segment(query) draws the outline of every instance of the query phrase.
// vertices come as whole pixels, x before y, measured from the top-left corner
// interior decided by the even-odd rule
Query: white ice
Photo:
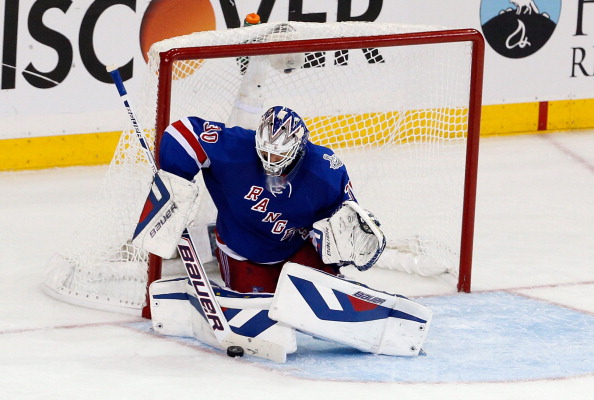
[[[569,370],[552,379],[526,379],[523,369],[510,362],[508,379],[493,382],[460,379],[434,383],[357,381],[353,382],[303,378],[289,369],[276,369],[245,359],[230,359],[213,350],[143,332],[127,322],[142,323],[141,319],[68,305],[48,297],[40,290],[41,275],[50,256],[65,244],[73,227],[81,223],[103,177],[106,167],[76,167],[50,170],[0,173],[0,399],[193,399],[217,396],[227,399],[339,399],[344,398],[401,399],[590,399],[594,390],[594,359],[590,372],[576,374]],[[536,301],[544,306],[574,313],[590,324],[594,316],[594,130],[551,134],[486,138],[481,142],[472,288],[475,294],[520,295],[519,299]],[[430,279],[420,283],[402,276],[370,273],[364,277],[370,284],[411,296],[452,292],[449,283]],[[455,356],[461,362],[490,361],[488,354],[477,352],[470,336]],[[556,343],[527,342],[532,352],[542,348],[543,357],[553,348],[561,354],[573,344],[560,340]],[[481,304],[467,306],[467,324],[478,321]],[[445,335],[430,337],[434,344],[454,343],[456,337]],[[424,360],[428,376],[433,372],[430,353]],[[468,295],[451,293],[452,304]],[[580,333],[590,336],[586,343],[592,342],[594,331]],[[586,349],[583,357],[589,357],[593,351]],[[494,347],[494,353],[509,351]],[[500,344],[493,335],[493,346]]]

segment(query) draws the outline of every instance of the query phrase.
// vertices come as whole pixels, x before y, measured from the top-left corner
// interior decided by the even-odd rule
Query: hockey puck
[[[230,357],[242,357],[244,354],[244,349],[240,346],[229,346],[227,349],[227,355]]]

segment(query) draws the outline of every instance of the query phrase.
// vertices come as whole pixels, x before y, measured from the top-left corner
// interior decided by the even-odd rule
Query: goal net
[[[158,42],[150,50],[146,77],[141,92],[131,94],[136,101],[136,115],[148,139],[158,150],[159,134],[173,121],[190,115],[254,129],[262,112],[273,105],[289,106],[302,116],[309,129],[311,141],[332,148],[347,166],[358,202],[377,217],[389,243],[377,266],[421,275],[447,274],[456,278],[458,291],[470,291],[470,281],[484,45],[480,34],[473,30],[445,30],[432,27],[356,22],[323,24],[294,22],[265,24],[223,31],[202,32]],[[72,303],[138,314],[145,305],[146,285],[161,276],[161,260],[129,244],[153,175],[131,127],[124,130],[93,213],[76,233],[71,245],[57,253],[49,262],[43,284],[46,292]],[[208,228],[217,215],[206,190],[201,190],[199,214],[190,230],[198,239],[203,262],[212,260]]]

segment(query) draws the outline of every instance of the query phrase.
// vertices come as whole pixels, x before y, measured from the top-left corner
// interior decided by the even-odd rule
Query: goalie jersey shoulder
[[[239,162],[247,157],[249,162],[257,160],[257,155],[245,151],[246,147],[254,147],[254,131],[236,127],[227,128],[225,124],[206,120],[198,117],[187,117],[174,122],[167,127],[162,138],[159,153],[162,169],[190,180],[203,168],[210,168],[213,163]]]
[[[346,170],[344,164],[340,158],[331,150],[327,148],[313,144],[310,145],[312,149],[317,156],[319,162],[323,169],[327,169],[331,171],[341,170],[342,171]]]
[[[308,142],[307,150],[308,154],[307,158],[309,163],[308,174],[315,174],[319,183],[315,189],[324,192],[329,192],[329,195],[339,197],[341,202],[347,200],[351,200],[356,201],[346,166],[340,158],[331,149]],[[340,189],[341,193],[335,193],[335,191]]]

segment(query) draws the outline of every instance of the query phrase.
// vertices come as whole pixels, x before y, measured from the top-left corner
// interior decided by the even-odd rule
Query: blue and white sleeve
[[[188,180],[192,180],[201,169],[209,167],[210,160],[199,139],[201,132],[201,124],[195,122],[203,120],[194,117],[190,117],[176,121],[167,127],[161,140],[159,151],[159,158],[160,168]]]

